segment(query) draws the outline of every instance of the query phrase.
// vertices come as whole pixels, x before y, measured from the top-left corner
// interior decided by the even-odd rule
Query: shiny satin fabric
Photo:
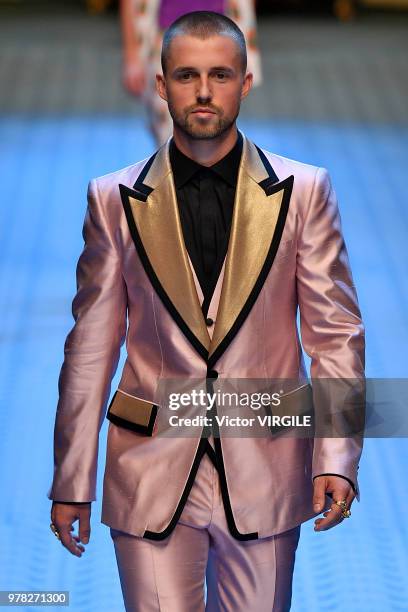
[[[112,377],[117,367],[121,344],[126,340],[127,357],[118,387],[136,398],[156,403],[160,379],[206,378],[207,363],[202,350],[213,356],[223,349],[213,366],[221,378],[289,378],[304,383],[306,374],[296,322],[297,308],[300,312],[302,345],[312,359],[311,376],[317,378],[361,378],[364,374],[364,330],[343,236],[336,198],[327,171],[262,151],[276,175],[277,184],[269,197],[259,184],[269,177],[256,146],[244,136],[244,141],[228,252],[207,313],[216,323],[208,327],[201,312],[202,294],[183,241],[168,153],[168,142],[160,148],[143,182],[151,190],[144,202],[132,188],[148,160],[90,181],[84,229],[85,245],[77,267],[78,290],[73,302],[75,324],[66,339],[64,362],[61,369],[55,429],[54,478],[47,497],[61,501],[89,501],[95,499],[99,431],[105,417]],[[323,438],[314,440],[263,438],[223,438],[221,444],[230,501],[237,528],[242,533],[257,532],[259,537],[267,537],[287,530],[315,515],[312,506],[312,477],[322,473],[339,473],[356,483],[362,440]],[[179,503],[200,439],[149,437],[109,423],[102,503],[102,523],[134,535],[143,535],[146,530],[159,533],[167,527]],[[268,248],[279,228],[280,210],[290,194],[289,204],[277,251],[268,274],[262,279],[256,299],[232,336],[228,336],[260,275]],[[153,272],[186,326],[182,329],[152,283],[153,274],[138,252],[128,223],[133,221]],[[119,183],[126,196],[127,214],[120,196]],[[289,194],[289,178],[293,176],[293,188]]]
[[[245,612],[252,610],[259,612],[286,612],[290,609],[294,563],[300,532],[300,525],[279,535],[248,542],[239,542],[230,535],[225,516],[217,472],[208,457],[204,455],[197,473],[192,490],[176,527],[168,539],[157,543],[110,528],[110,532],[114,545],[126,612],[192,612],[219,612],[224,611]],[[207,597],[204,603],[204,580],[206,576],[207,582]]]

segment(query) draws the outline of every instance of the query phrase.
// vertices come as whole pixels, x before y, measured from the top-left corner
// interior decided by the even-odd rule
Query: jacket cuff
[[[357,494],[357,489],[353,481],[347,477],[340,474],[334,473],[321,473],[323,474],[318,474],[313,477],[313,480],[319,476],[337,476],[342,478],[346,480],[351,486],[355,494]]]

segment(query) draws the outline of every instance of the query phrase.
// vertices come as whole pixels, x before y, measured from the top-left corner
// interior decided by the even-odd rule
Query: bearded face
[[[170,114],[173,120],[175,128],[193,140],[210,140],[220,136],[234,125],[240,110],[241,99],[249,90],[252,80],[252,75],[243,75],[242,60],[236,41],[227,35],[216,35],[203,39],[188,35],[177,35],[172,41],[166,64],[166,76],[158,82],[159,94],[167,101]]]

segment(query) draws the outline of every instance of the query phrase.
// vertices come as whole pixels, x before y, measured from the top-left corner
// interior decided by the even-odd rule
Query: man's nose
[[[207,100],[211,99],[212,95],[212,94],[207,76],[202,76],[200,79],[198,87],[196,94],[197,98],[198,103],[203,103]]]

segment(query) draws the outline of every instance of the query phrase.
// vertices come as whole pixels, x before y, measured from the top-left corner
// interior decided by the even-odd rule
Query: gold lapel
[[[256,146],[244,136],[242,156],[239,170],[231,229],[225,265],[225,270],[217,316],[209,351],[210,361],[213,365],[235,335],[245,319],[256,298],[271,267],[282,233],[293,183],[293,176],[280,183],[269,163],[264,156],[265,164]]]
[[[169,155],[169,140],[159,149],[142,183],[136,181],[133,191],[121,185],[122,198],[133,238],[145,268],[153,284],[173,317],[205,359],[207,355],[210,339],[201,308],[183,237]],[[143,199],[143,190],[148,196]]]

